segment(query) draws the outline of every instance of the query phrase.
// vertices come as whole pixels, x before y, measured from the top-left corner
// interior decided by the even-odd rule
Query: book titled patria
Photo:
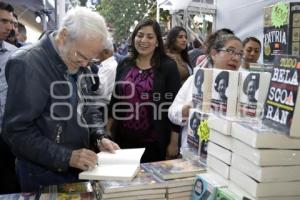
[[[98,164],[95,168],[79,173],[79,179],[90,180],[132,180],[137,174],[140,168],[140,160],[146,148],[138,148],[136,149],[120,149],[115,151],[115,153],[101,152],[97,154],[98,158]]]

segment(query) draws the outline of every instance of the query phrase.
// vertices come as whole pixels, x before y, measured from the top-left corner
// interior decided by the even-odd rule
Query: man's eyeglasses
[[[230,55],[234,56],[238,56],[240,58],[244,57],[243,56],[243,52],[241,51],[242,52],[238,52],[233,48],[222,48],[217,50],[222,51],[224,51],[228,53]]]
[[[92,63],[99,63],[100,61],[100,59],[93,58],[89,59],[84,56],[84,55],[77,51],[74,52],[75,57],[77,57],[77,61],[79,62]]]
[[[3,18],[0,18],[0,22],[3,24],[10,24],[15,26],[15,28],[18,24],[18,23],[12,20],[7,19]]]

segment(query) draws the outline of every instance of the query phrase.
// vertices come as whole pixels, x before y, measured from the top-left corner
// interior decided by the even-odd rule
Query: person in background
[[[104,48],[101,52],[99,56],[101,62],[99,66],[98,74],[100,81],[99,87],[99,91],[98,95],[100,95],[100,99],[106,104],[109,104],[111,97],[114,85],[114,82],[116,73],[116,69],[118,64],[113,54],[114,50],[112,38],[108,38],[106,41]]]
[[[243,62],[241,66],[241,69],[245,69],[248,70],[249,68],[249,63],[257,63],[258,60],[260,55],[261,49],[261,43],[257,38],[253,37],[249,37],[243,40],[244,54]]]
[[[206,57],[199,66],[195,67],[206,68],[213,68],[229,70],[238,70],[240,65],[243,53],[243,49],[242,44],[240,39],[235,36],[231,34],[227,34],[221,29],[208,37],[206,44]],[[191,75],[187,80],[180,89],[174,101],[169,109],[168,116],[170,120],[174,123],[183,127],[181,134],[181,148],[187,147],[187,126],[190,108],[192,107],[192,90],[194,82],[195,75]]]
[[[7,83],[5,76],[5,71],[6,63],[11,54],[17,50],[15,46],[10,44],[5,41],[13,28],[14,24],[14,19],[13,14],[14,10],[11,5],[0,1],[0,164],[1,162],[0,169],[0,194],[9,193],[14,193],[19,192],[19,187],[15,171],[15,157],[12,153],[9,147],[2,138],[2,130],[1,130],[4,112],[6,102],[7,88],[8,90]]]
[[[20,47],[23,45],[18,41],[17,36],[19,34],[18,27],[18,18],[16,14],[14,13],[13,12],[14,20],[13,29],[11,31],[9,35],[6,40],[6,41],[15,46],[19,48]]]
[[[210,50],[212,49],[212,45],[216,39],[218,37],[222,35],[234,35],[234,32],[231,30],[227,28],[224,28],[220,29],[215,32],[207,37],[206,41],[204,42],[205,50],[204,54],[199,56],[198,57],[196,62],[196,66],[200,65],[203,68],[212,68],[212,62],[210,56],[206,56],[209,54],[210,54]]]
[[[109,35],[103,17],[87,8],[77,7],[67,13],[58,31],[48,32],[34,45],[26,46],[11,57],[6,66],[6,76],[8,84],[7,100],[5,111],[2,135],[16,156],[16,169],[22,192],[32,192],[37,191],[43,186],[60,184],[78,181],[78,172],[95,167],[98,159],[93,149],[113,152],[119,148],[117,144],[106,138],[106,134],[100,112],[94,101],[93,77],[98,75],[92,74],[88,67],[93,62],[97,61],[97,57],[103,49],[103,43]]]
[[[122,39],[122,40],[118,48],[119,48],[118,51],[119,54],[125,56],[128,54],[128,44],[126,39]]]
[[[197,65],[196,64],[197,59],[199,56],[204,54],[202,50],[202,45],[200,41],[196,38],[193,41],[193,46],[194,48],[188,51],[188,54],[190,62],[193,68]]]
[[[183,84],[186,79],[192,74],[192,68],[189,59],[188,55],[187,42],[187,34],[186,30],[182,27],[178,26],[174,26],[168,33],[165,44],[166,51],[168,56],[169,56],[176,61],[177,67],[180,74],[180,80],[182,84]]]
[[[25,25],[24,25],[20,22],[18,22],[18,30],[17,39],[20,43],[24,45],[26,43],[27,39],[27,31]]]
[[[116,61],[118,62],[116,63],[120,63],[126,56],[124,56],[120,54],[119,53],[117,48],[117,44],[115,43],[113,44],[114,48],[114,51],[113,56],[114,56]]]
[[[160,27],[156,21],[151,19],[144,19],[137,24],[131,36],[130,42],[131,48],[131,54],[118,65],[115,83],[115,87],[110,104],[110,118],[107,126],[108,130],[121,148],[146,148],[145,152],[141,158],[141,162],[150,162],[168,159],[176,157],[178,153],[178,137],[179,127],[172,124],[169,120],[166,112],[169,106],[173,101],[180,87],[180,77],[175,62],[165,54]]]

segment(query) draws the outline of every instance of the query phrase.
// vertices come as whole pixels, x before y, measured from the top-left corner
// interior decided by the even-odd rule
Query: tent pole
[[[157,9],[156,16],[156,20],[159,24],[160,12],[160,7],[158,6],[160,6],[158,2],[157,3]]]
[[[57,8],[58,13],[56,14],[58,14],[58,18],[57,27],[58,27],[60,26],[65,15],[65,0],[60,0],[56,2],[58,3],[57,4],[58,10]]]

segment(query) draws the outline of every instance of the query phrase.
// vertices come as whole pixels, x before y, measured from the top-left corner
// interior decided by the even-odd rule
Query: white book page
[[[115,165],[111,164],[113,165],[102,165],[93,169],[89,171],[85,171],[84,173],[85,179],[91,179],[98,180],[96,179],[102,180],[106,180],[105,176],[106,178],[107,176],[107,180],[113,180],[115,176],[116,178],[116,179],[120,180],[123,178],[127,179],[125,178],[131,177],[135,174],[138,169],[139,168],[135,165],[131,164],[127,164],[121,165],[121,169],[119,164]]]
[[[139,164],[140,162],[140,160],[145,150],[145,148],[136,148],[134,149],[120,149],[115,151],[115,153],[103,152],[101,152],[97,154],[98,158],[98,165],[103,166],[101,165],[110,164]]]

